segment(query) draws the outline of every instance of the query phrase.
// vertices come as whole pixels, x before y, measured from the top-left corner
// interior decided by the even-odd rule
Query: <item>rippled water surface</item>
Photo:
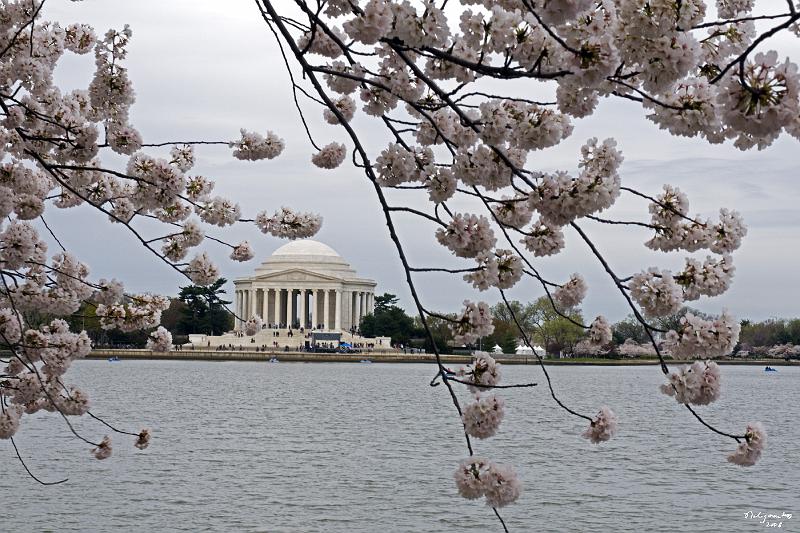
[[[49,414],[36,416],[24,425],[16,441],[32,469],[43,478],[69,477],[69,483],[43,488],[25,476],[8,441],[0,441],[2,531],[190,531],[413,532],[502,531],[489,508],[457,496],[451,474],[466,448],[446,389],[427,386],[434,368],[426,365],[163,362],[149,361],[80,361],[68,376],[92,394],[95,412],[124,427],[153,427],[154,440],[144,453],[134,449],[131,438],[114,435],[114,456],[99,462]],[[620,418],[619,435],[598,447],[579,437],[585,423],[555,408],[537,367],[505,366],[505,382],[540,381],[540,387],[503,391],[508,411],[499,435],[476,443],[476,453],[515,465],[525,486],[520,501],[502,511],[510,531],[686,531],[709,532],[754,531],[765,529],[758,519],[745,519],[745,511],[795,514],[780,530],[800,531],[800,432],[799,367],[768,374],[758,367],[723,367],[724,395],[714,406],[698,409],[711,423],[739,433],[751,419],[764,421],[769,434],[768,450],[757,467],[746,469],[727,464],[724,457],[736,444],[705,429],[683,407],[655,390],[662,379],[657,367],[551,367],[557,392],[574,408],[593,414],[602,403],[611,406]],[[100,438],[106,432],[96,421],[77,420],[79,430]]]

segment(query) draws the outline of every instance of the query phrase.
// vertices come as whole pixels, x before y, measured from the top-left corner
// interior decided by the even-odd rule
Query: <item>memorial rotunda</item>
[[[338,332],[346,332],[358,327],[362,317],[373,311],[376,281],[358,277],[356,271],[331,247],[313,240],[298,240],[287,243],[279,248],[259,266],[251,276],[234,280],[236,314],[240,319],[235,326],[238,331],[242,329],[242,321],[256,315],[261,317],[266,326],[276,328],[300,328]]]

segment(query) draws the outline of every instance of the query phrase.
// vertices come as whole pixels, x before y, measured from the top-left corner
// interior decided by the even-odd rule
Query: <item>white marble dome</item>
[[[323,256],[342,257],[328,245],[310,239],[292,241],[278,248],[272,255],[275,256],[297,255],[306,256]]]
[[[255,276],[293,269],[300,269],[325,275],[331,275],[339,278],[350,279],[357,278],[357,274],[347,261],[338,254],[334,249],[327,245],[311,239],[303,239],[289,242],[281,246],[256,269]]]

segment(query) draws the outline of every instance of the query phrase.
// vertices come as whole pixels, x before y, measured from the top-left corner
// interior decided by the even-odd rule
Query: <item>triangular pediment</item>
[[[342,281],[342,278],[310,271],[299,268],[294,269],[290,269],[278,272],[257,275],[252,278],[252,281],[325,281]]]

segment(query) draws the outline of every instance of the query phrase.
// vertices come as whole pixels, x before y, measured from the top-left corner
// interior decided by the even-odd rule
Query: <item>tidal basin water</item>
[[[52,414],[38,415],[23,425],[16,441],[32,470],[44,479],[70,478],[65,484],[43,488],[25,476],[8,441],[0,441],[2,531],[37,531],[424,532],[503,531],[490,510],[480,501],[467,501],[457,496],[451,473],[466,452],[457,417],[444,387],[429,388],[432,365],[128,361],[80,361],[70,370],[71,381],[91,391],[95,413],[120,426],[153,428],[152,445],[142,453],[133,447],[133,438],[113,434],[113,458],[97,462]],[[783,521],[781,531],[800,531],[800,368],[781,367],[778,373],[765,373],[762,367],[723,367],[723,397],[714,405],[698,409],[713,424],[738,434],[749,421],[764,421],[769,437],[765,455],[757,466],[747,469],[724,462],[736,443],[705,430],[685,409],[656,390],[663,379],[657,367],[551,367],[556,389],[567,404],[588,414],[607,403],[621,419],[617,438],[598,447],[579,437],[585,424],[555,407],[537,367],[504,366],[504,382],[539,382],[537,388],[500,391],[506,399],[506,419],[497,437],[475,443],[477,454],[515,465],[525,488],[517,503],[501,511],[511,531],[648,531],[745,532],[768,529],[756,513],[793,514]],[[79,419],[75,426],[98,439],[108,432],[95,421]]]

